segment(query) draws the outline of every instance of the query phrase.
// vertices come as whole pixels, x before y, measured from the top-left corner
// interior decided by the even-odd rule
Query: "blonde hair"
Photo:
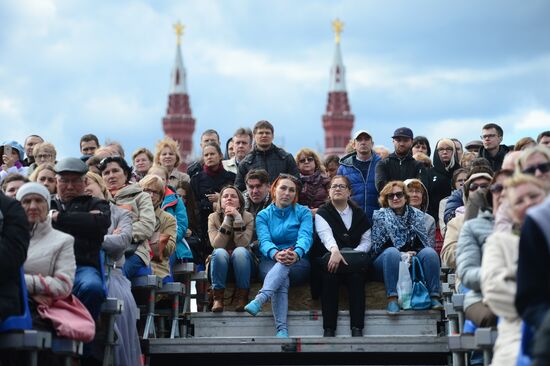
[[[88,171],[85,176],[85,180],[86,184],[90,184],[87,182],[90,180],[94,183],[98,184],[102,193],[104,197],[104,199],[108,200],[112,197],[111,196],[101,176],[93,172],[89,171]]]
[[[55,161],[56,160],[57,152],[54,145],[52,143],[46,142],[36,144],[33,148],[33,155],[35,158],[35,160],[40,151],[43,151],[51,154],[52,156],[53,161]]]
[[[458,163],[455,158],[457,153],[455,144],[454,144],[453,140],[452,140],[448,138],[443,138],[438,141],[435,147],[436,153],[438,148],[441,144],[445,144],[450,146],[452,149],[451,161],[450,159],[448,166],[445,166],[445,170],[449,171],[450,169],[454,168],[457,163]]]
[[[32,182],[37,182],[39,173],[44,170],[49,170],[55,174],[56,173],[55,170],[54,165],[50,163],[45,163],[36,167],[29,177],[29,180]]]
[[[537,145],[537,146],[525,149],[521,153],[517,161],[516,168],[516,173],[521,173],[525,169],[525,165],[528,158],[538,153],[546,157],[547,160],[550,161],[550,149],[546,147],[541,145]]]
[[[138,182],[139,186],[144,190],[149,188],[154,190],[159,193],[163,200],[164,197],[165,191],[165,184],[163,180],[159,177],[155,175],[146,175],[145,177]]]
[[[155,153],[154,160],[154,164],[161,165],[160,159],[161,151],[166,147],[173,151],[176,156],[176,160],[174,168],[177,168],[182,160],[181,155],[179,151],[179,143],[175,140],[169,137],[165,137],[157,143]]]
[[[323,173],[326,171],[324,165],[323,165],[319,156],[316,152],[311,149],[307,148],[302,148],[297,152],[295,160],[297,164],[301,157],[306,156],[310,156],[314,159],[315,165],[315,171],[320,171]]]

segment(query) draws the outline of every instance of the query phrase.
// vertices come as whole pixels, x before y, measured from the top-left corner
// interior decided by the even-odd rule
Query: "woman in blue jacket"
[[[313,228],[311,212],[308,208],[297,204],[300,182],[294,177],[287,174],[281,174],[273,183],[271,189],[273,203],[259,213],[256,218],[256,227],[260,250],[262,254],[259,267],[260,278],[264,280],[263,286],[256,297],[244,309],[254,317],[260,311],[263,304],[271,299],[277,332],[276,337],[288,338],[287,314],[288,310],[288,289],[290,284],[302,284],[308,280],[310,269],[310,263],[306,256],[312,244],[312,232]]]

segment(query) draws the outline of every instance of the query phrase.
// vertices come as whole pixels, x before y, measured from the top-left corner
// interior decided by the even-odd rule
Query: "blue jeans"
[[[106,295],[100,271],[94,267],[88,266],[77,266],[72,293],[84,304],[94,319],[97,319],[100,313],[101,306],[105,299]]]
[[[262,257],[260,261],[259,270],[260,278],[264,280],[263,285],[255,299],[262,305],[271,299],[274,318],[277,331],[288,331],[287,319],[288,309],[288,289],[290,285],[298,285],[308,282],[310,271],[310,263],[307,258],[303,258],[297,262],[289,266],[284,265],[267,258]]]
[[[150,267],[147,267],[141,258],[138,255],[134,254],[127,258],[123,267],[123,272],[126,277],[130,280],[134,277],[144,275],[148,275],[152,274]]]
[[[231,256],[224,248],[216,248],[212,253],[210,265],[210,271],[213,289],[224,289],[226,286],[227,277],[230,265],[232,267],[237,288],[242,289],[249,289],[251,277],[255,266],[253,258],[250,252],[245,247],[238,247],[233,250]]]
[[[401,253],[396,247],[391,247],[384,250],[374,261],[375,276],[377,280],[383,280],[388,297],[393,296],[397,296],[397,287],[399,268],[399,263],[401,260]],[[436,297],[440,296],[440,260],[436,251],[430,247],[426,247],[417,253],[417,257],[421,262],[426,282],[426,286],[432,297]]]

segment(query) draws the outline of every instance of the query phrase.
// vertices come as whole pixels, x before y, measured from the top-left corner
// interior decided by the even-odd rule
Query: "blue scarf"
[[[424,223],[424,213],[421,211],[406,205],[404,215],[398,215],[390,208],[383,208],[374,212],[373,217],[373,224],[371,233],[371,237],[373,245],[373,254],[378,255],[383,251],[385,244],[389,241],[398,249],[413,241],[417,236],[424,247],[429,246],[429,242],[426,229]]]

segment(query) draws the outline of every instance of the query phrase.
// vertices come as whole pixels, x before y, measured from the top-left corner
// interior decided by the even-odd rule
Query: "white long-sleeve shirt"
[[[337,246],[337,244],[333,234],[332,229],[324,218],[319,215],[315,215],[315,228],[318,235],[326,249],[330,251],[332,247]],[[361,236],[361,240],[358,246],[353,250],[359,251],[368,252],[372,246],[371,239],[371,230],[369,229]],[[341,217],[346,229],[350,228],[352,223],[353,213],[349,205],[342,211],[337,210]]]

